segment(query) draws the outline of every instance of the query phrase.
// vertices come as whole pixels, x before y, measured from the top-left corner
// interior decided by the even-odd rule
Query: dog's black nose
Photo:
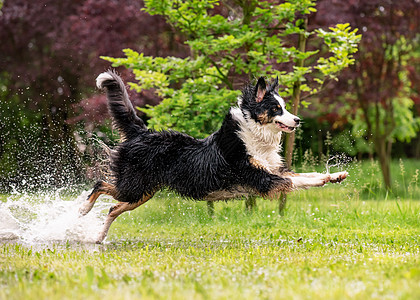
[[[301,119],[300,118],[295,118],[294,120],[297,126],[298,124],[299,126]]]

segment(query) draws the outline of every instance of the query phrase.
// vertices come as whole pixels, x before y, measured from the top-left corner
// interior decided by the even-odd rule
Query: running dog
[[[112,70],[99,75],[96,81],[98,88],[106,90],[109,108],[114,124],[120,133],[123,141],[110,154],[110,168],[113,180],[109,183],[102,181],[97,182],[88,198],[79,209],[80,215],[85,215],[90,211],[98,197],[102,194],[110,195],[119,202],[110,208],[105,224],[96,241],[100,243],[104,240],[113,221],[123,212],[135,209],[153,197],[159,189],[168,188],[187,198],[199,200],[224,200],[252,196],[260,196],[264,198],[278,198],[280,194],[299,189],[322,186],[329,182],[340,182],[348,176],[348,172],[339,172],[331,174],[311,173],[294,173],[286,168],[283,158],[279,155],[282,132],[292,133],[299,125],[301,120],[286,110],[284,100],[278,95],[278,79],[269,85],[262,76],[255,85],[247,85],[239,98],[237,107],[231,107],[219,130],[204,139],[197,139],[182,133],[171,131],[157,131],[149,130],[141,119],[136,114],[121,78]]]

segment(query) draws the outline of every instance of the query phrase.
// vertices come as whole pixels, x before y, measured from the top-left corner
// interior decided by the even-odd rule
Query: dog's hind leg
[[[96,241],[97,245],[98,244],[102,243],[106,236],[112,223],[118,216],[127,211],[133,210],[146,202],[153,197],[153,194],[149,195],[145,195],[137,202],[133,203],[123,202],[119,202],[110,208],[109,212],[104,224],[103,228],[98,237]]]
[[[114,185],[107,183],[103,181],[98,181],[95,185],[91,193],[86,200],[79,209],[79,214],[82,216],[86,215],[92,208],[94,206],[95,202],[100,195],[103,194],[109,195],[114,197],[115,198],[117,193]]]

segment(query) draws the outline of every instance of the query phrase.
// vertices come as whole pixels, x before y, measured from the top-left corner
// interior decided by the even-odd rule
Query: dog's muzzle
[[[275,122],[276,126],[282,131],[289,132],[293,132],[300,124],[300,118],[296,118],[298,117],[294,118],[294,126],[289,126],[277,120]]]

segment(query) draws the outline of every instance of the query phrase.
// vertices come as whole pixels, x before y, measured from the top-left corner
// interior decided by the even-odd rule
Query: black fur
[[[106,88],[110,111],[116,126],[126,139],[116,148],[111,157],[111,169],[114,179],[117,201],[133,203],[138,202],[144,195],[152,195],[158,190],[164,187],[168,188],[186,197],[200,200],[204,199],[212,192],[232,189],[239,186],[263,196],[278,188],[287,191],[291,189],[291,181],[252,165],[244,143],[237,134],[241,127],[229,111],[220,129],[205,139],[197,139],[175,131],[165,131],[159,132],[148,130],[141,119],[137,117],[131,103],[128,98],[123,81],[113,72],[107,72],[112,78],[102,82],[101,87]],[[278,109],[278,104],[271,94],[276,87],[276,83],[266,89],[264,79],[258,82],[257,86],[248,86],[243,90],[241,110],[251,112],[251,117],[257,120],[259,114],[266,110],[270,110],[269,114],[281,113],[281,111],[272,112],[273,105]],[[258,88],[264,89],[264,97],[260,103],[255,103],[255,98],[258,92]]]
[[[114,122],[114,124],[123,136],[125,138],[130,139],[135,137],[142,131],[147,130],[147,129],[142,119],[137,116],[135,112],[132,104],[129,99],[125,86],[121,78],[114,73],[110,72],[108,74],[112,74],[113,80],[106,80],[101,83],[101,88],[106,88],[107,92],[108,102],[108,108]]]

